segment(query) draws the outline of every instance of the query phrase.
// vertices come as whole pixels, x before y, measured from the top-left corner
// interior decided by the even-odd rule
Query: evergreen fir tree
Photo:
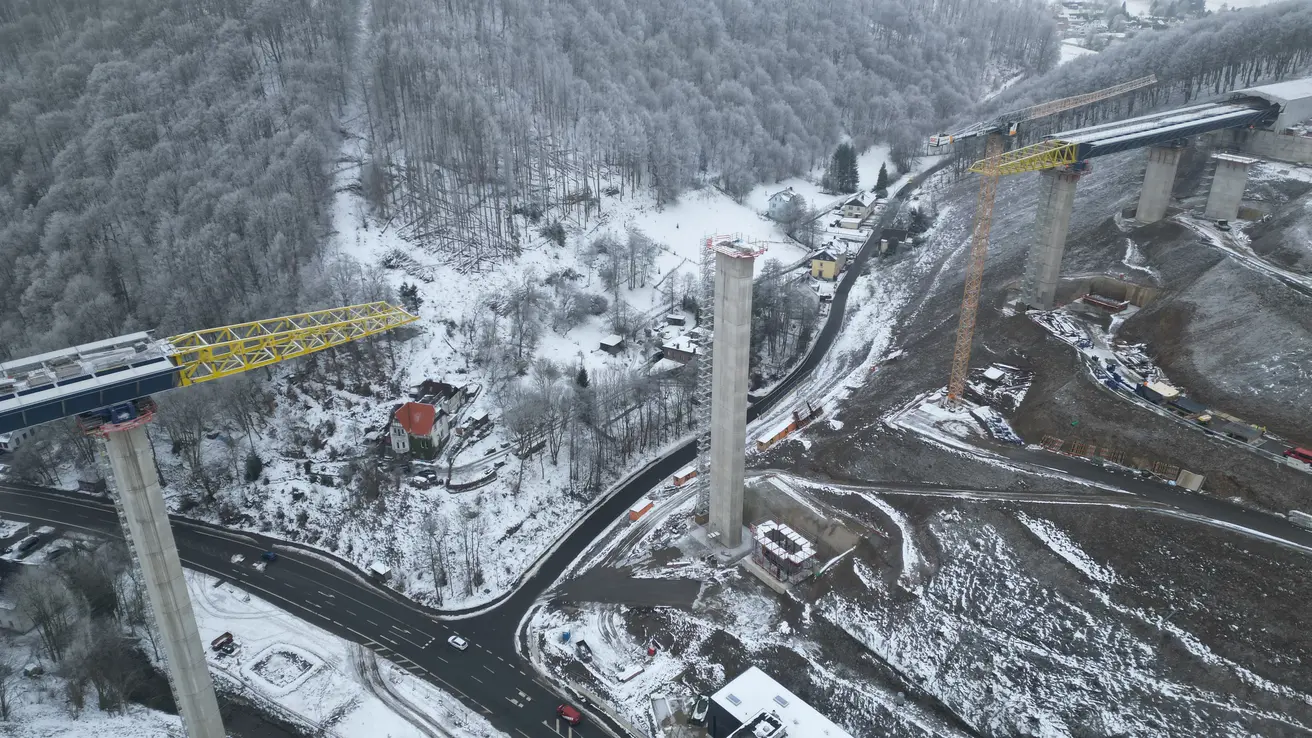
[[[885,193],[890,182],[885,163],[882,163],[877,177],[877,181],[875,187],[876,191],[882,191]]]
[[[822,187],[841,193],[852,193],[856,191],[859,183],[856,160],[856,153],[853,147],[846,142],[838,146],[832,156],[828,167],[822,179]]]
[[[582,388],[587,388],[590,383],[586,368],[581,366],[576,374],[575,381],[578,386]]]

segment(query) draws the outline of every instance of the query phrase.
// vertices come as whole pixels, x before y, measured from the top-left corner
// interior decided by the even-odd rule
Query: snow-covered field
[[[1080,57],[1099,53],[1073,42],[1074,40],[1069,39],[1062,42],[1060,54],[1059,64],[1068,62]]]
[[[406,736],[443,732],[456,738],[502,736],[481,715],[463,706],[459,700],[354,643],[337,637],[227,583],[216,586],[215,578],[187,570],[186,577],[203,643],[231,631],[238,650],[229,656],[207,651],[210,667],[224,685],[297,722],[329,736]]]
[[[1300,720],[1269,705],[1309,703],[1310,697],[1299,689],[1255,679],[1243,667],[1218,656],[1185,631],[1175,635],[1185,647],[1168,662],[1163,659],[1161,621],[1149,613],[1121,605],[1105,587],[1115,581],[1113,571],[1089,557],[1052,523],[1026,515],[1022,521],[1055,556],[1092,579],[1091,591],[1052,586],[1032,545],[1021,544],[991,524],[980,524],[952,509],[935,514],[927,527],[940,553],[937,571],[918,596],[909,600],[894,594],[875,576],[860,577],[868,591],[827,595],[816,609],[922,688],[930,692],[976,729],[988,734],[1060,736],[1076,734],[1177,735],[1298,734],[1309,728]]]

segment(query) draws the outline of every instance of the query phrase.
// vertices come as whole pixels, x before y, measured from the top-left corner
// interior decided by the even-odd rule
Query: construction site
[[[1305,551],[1229,522],[1224,507],[1277,517],[1310,503],[1312,470],[1296,453],[1310,442],[1299,412],[1310,391],[1293,366],[1312,344],[1302,252],[1272,229],[1305,227],[1312,139],[1287,130],[1312,116],[1312,79],[1242,90],[1212,102],[1052,134],[1037,144],[1008,146],[1027,122],[1155,84],[1152,77],[1014,113],[931,141],[931,151],[980,137],[985,154],[960,181],[943,174],[930,181],[946,212],[924,245],[855,280],[912,284],[916,302],[879,305],[898,327],[826,360],[799,392],[806,400],[745,425],[743,405],[710,401],[697,463],[674,474],[640,517],[616,523],[562,579],[586,581],[587,572],[688,583],[696,594],[660,601],[573,597],[543,602],[528,627],[535,663],[668,735],[697,735],[697,695],[728,689],[735,675],[757,667],[859,735],[1299,733],[1306,730],[1309,641],[1292,618],[1265,605],[1307,595],[1277,571],[1306,568]],[[713,364],[736,350],[719,322],[720,311],[751,309],[716,290]],[[585,633],[598,659],[583,665],[551,641],[557,631]],[[733,373],[703,367],[707,395],[734,397]],[[717,431],[729,438],[746,468],[715,463]],[[1249,626],[1229,627],[1253,607],[1267,613]],[[952,340],[940,329],[945,315],[959,323]],[[1178,494],[1192,494],[1199,503],[1177,508]]]
[[[818,735],[1299,734],[1311,730],[1312,642],[1291,606],[1310,595],[1305,557],[1312,549],[1290,530],[1312,494],[1306,369],[1312,337],[1312,257],[1296,234],[1306,232],[1312,179],[1312,78],[1234,90],[1215,99],[1036,136],[1026,132],[1041,121],[1154,86],[1152,76],[1010,112],[928,140],[936,164],[882,207],[850,269],[834,262],[828,331],[778,384],[752,393],[753,282],[765,244],[743,234],[701,236],[697,325],[670,349],[695,368],[695,444],[645,462],[660,482],[639,500],[597,499],[627,508],[523,604],[513,648],[559,688],[629,734],[727,738]],[[156,338],[141,332],[0,364],[0,434],[72,417],[94,441],[131,557],[145,581],[173,696],[190,737],[226,735],[146,427],[156,416],[155,396],[294,359],[414,323],[413,312],[377,302]],[[386,430],[391,448],[430,464],[449,438],[485,427],[487,414],[451,430],[449,417],[479,385],[424,381],[414,403],[401,404]],[[941,216],[911,247],[888,252],[882,232],[922,186],[934,190]],[[310,659],[282,650],[257,662],[272,682],[309,674]],[[396,624],[370,649],[387,655],[409,638],[420,653],[439,636]],[[493,479],[508,445],[484,450],[477,485],[447,483],[454,494]],[[552,732],[570,736],[583,715],[564,703]],[[382,592],[392,568],[376,562],[363,584]],[[527,433],[514,454],[524,462],[548,443]],[[626,338],[607,333],[595,350],[621,356]],[[971,145],[982,153],[955,175],[947,164]],[[429,627],[444,620],[398,606]],[[271,547],[259,554],[258,572],[279,556]],[[508,702],[517,710],[533,700],[521,689]],[[451,632],[452,657],[471,643]],[[452,620],[482,615],[469,607]],[[233,645],[227,632],[211,648]]]

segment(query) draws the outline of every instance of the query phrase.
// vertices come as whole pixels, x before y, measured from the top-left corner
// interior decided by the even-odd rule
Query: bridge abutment
[[[1040,171],[1041,179],[1035,233],[1027,259],[1022,283],[1021,300],[1030,307],[1047,310],[1053,307],[1077,184],[1082,172],[1066,168]]]
[[[1249,165],[1256,163],[1258,159],[1231,154],[1214,154],[1217,163],[1204,214],[1206,218],[1217,220],[1231,220],[1236,219],[1246,186],[1247,172]]]
[[[1135,215],[1136,220],[1145,224],[1159,221],[1164,217],[1169,204],[1179,162],[1184,148],[1177,144],[1163,146],[1155,146],[1148,149],[1148,158],[1139,200]]]

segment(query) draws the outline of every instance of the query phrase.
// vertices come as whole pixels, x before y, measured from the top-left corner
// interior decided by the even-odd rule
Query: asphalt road
[[[329,562],[257,535],[215,529],[175,518],[173,528],[181,560],[187,568],[222,578],[329,632],[366,646],[380,656],[454,694],[510,736],[544,738],[571,733],[563,724],[557,732],[554,709],[562,700],[534,678],[534,672],[513,653],[508,632],[496,626],[496,620],[443,622],[420,610],[394,601],[369,584]],[[110,537],[122,537],[117,516],[111,504],[80,495],[0,486],[0,515],[7,519],[52,525],[65,530],[100,533]],[[259,572],[251,565],[270,547],[280,552],[280,559]],[[467,650],[460,651],[446,643],[456,633],[471,642]],[[584,725],[572,735],[599,735],[597,730]],[[230,561],[238,553],[246,558],[241,564]]]

